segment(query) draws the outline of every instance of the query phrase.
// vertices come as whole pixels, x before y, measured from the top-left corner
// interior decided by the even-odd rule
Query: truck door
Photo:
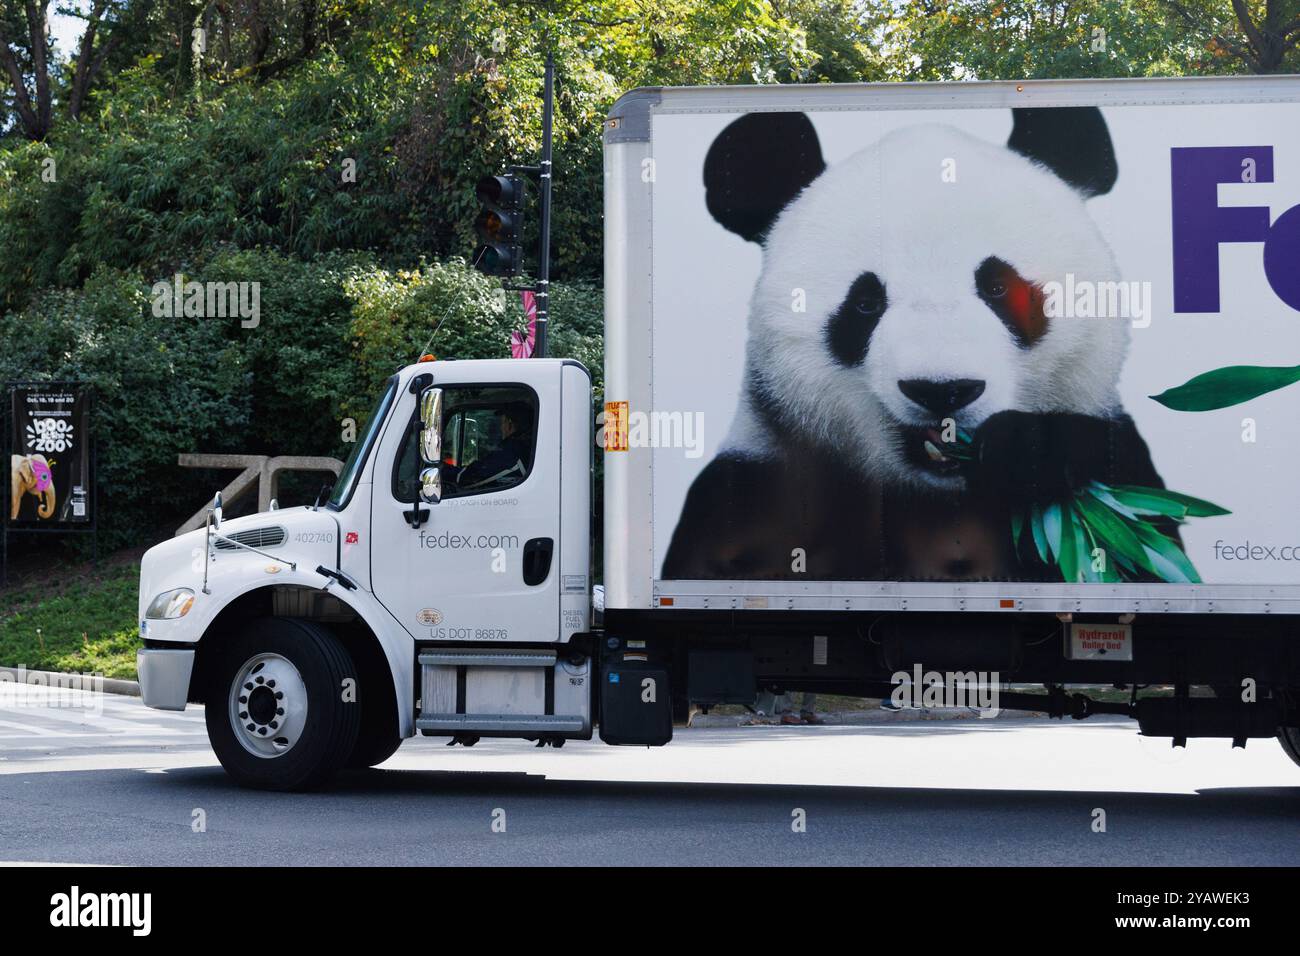
[[[384,435],[374,475],[371,552],[373,593],[417,639],[495,642],[555,642],[560,637],[559,536],[560,510],[560,369],[558,363],[539,361],[435,363],[434,385],[443,390],[442,500],[431,505],[419,501],[418,478],[422,465],[418,448],[417,396],[404,392],[402,405]]]

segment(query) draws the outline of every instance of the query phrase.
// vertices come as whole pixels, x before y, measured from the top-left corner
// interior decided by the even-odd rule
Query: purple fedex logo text
[[[1218,185],[1226,183],[1272,183],[1274,178],[1273,148],[1269,146],[1215,147],[1172,148],[1171,155],[1175,313],[1218,312],[1220,308],[1219,246],[1224,243],[1262,243],[1264,273],[1273,292],[1290,307],[1300,311],[1300,205],[1290,208],[1272,222],[1268,206],[1219,206]]]

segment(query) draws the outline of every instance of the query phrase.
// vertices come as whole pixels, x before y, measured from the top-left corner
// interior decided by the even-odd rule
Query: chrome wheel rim
[[[258,757],[273,758],[287,753],[298,741],[305,727],[308,703],[306,686],[297,668],[285,657],[270,652],[254,656],[244,663],[232,684],[228,700],[230,720],[236,737],[245,750]]]

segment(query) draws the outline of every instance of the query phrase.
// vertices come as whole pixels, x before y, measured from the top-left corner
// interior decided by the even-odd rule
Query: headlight
[[[146,619],[176,619],[185,616],[192,607],[194,599],[194,592],[187,588],[179,588],[159,594],[151,603],[146,612]]]

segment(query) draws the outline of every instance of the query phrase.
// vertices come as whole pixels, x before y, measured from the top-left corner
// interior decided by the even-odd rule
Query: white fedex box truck
[[[318,785],[340,767],[375,765],[416,732],[467,744],[492,735],[556,745],[596,734],[608,744],[665,745],[688,707],[753,703],[759,689],[950,701],[953,691],[1058,716],[1130,715],[1143,735],[1278,740],[1295,759],[1300,736],[1300,77],[1112,81],[645,89],[624,95],[605,121],[605,393],[594,416],[588,370],[567,359],[426,362],[404,367],[390,379],[327,502],[210,523],[150,550],[142,561],[139,671],[146,704],[174,710],[201,701],[216,755],[241,784],[282,789]],[[592,554],[594,456],[603,458],[603,560]]]

